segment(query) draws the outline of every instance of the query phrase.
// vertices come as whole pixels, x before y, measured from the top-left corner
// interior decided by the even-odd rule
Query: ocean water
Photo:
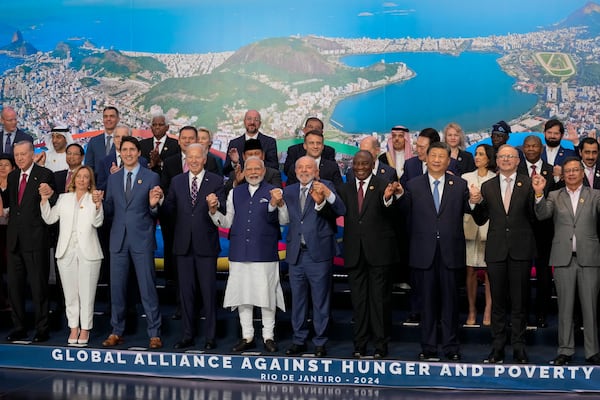
[[[53,0],[22,0],[3,4],[0,20],[0,43],[8,42],[13,32],[19,28],[26,39],[43,52],[53,49],[58,41],[74,37],[91,39],[97,46],[125,50],[167,53],[199,53],[235,50],[242,46],[264,38],[294,35],[318,35],[334,37],[468,37],[530,32],[559,21],[586,4],[587,0],[514,0],[492,1],[470,0],[409,0],[391,1],[369,0],[307,0],[300,2],[273,0],[220,0],[131,0],[127,1]]]
[[[514,91],[512,87],[515,80],[503,72],[497,62],[498,54],[469,52],[456,56],[431,53],[398,53],[379,55],[348,56],[341,61],[356,67],[370,65],[383,59],[387,62],[404,62],[418,75],[410,80],[380,88],[349,97],[339,102],[332,116],[333,120],[343,125],[342,131],[353,133],[388,132],[393,125],[402,124],[413,130],[420,130],[427,127],[433,127],[439,130],[451,121],[458,122],[467,132],[490,128],[498,120],[510,120],[526,112],[536,104],[537,96]]]
[[[6,70],[11,69],[23,63],[23,58],[11,57],[4,54],[0,54],[0,75],[6,71]]]

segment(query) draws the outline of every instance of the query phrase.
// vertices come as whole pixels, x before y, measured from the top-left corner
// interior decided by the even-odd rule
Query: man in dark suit
[[[497,160],[499,175],[484,183],[481,188],[482,201],[475,206],[472,215],[477,225],[482,225],[489,220],[489,227],[485,250],[485,258],[489,277],[492,299],[492,307],[491,326],[493,339],[492,350],[485,361],[489,363],[499,363],[504,361],[504,349],[508,340],[506,329],[507,315],[511,314],[511,341],[513,348],[513,360],[518,363],[527,363],[528,359],[525,349],[525,332],[527,324],[526,309],[531,261],[536,253],[533,225],[535,217],[533,209],[534,196],[530,178],[526,175],[518,175],[519,154],[517,149],[509,145],[503,145],[498,149]]]
[[[422,175],[427,171],[426,162],[427,150],[432,143],[440,142],[440,137],[438,131],[432,128],[426,128],[421,130],[416,141],[416,149],[417,155],[405,161],[404,169],[404,173],[400,179],[400,182],[404,187],[408,181],[413,178]],[[458,165],[455,159],[451,159],[448,171],[453,174],[459,176]]]
[[[536,270],[536,290],[535,311],[537,327],[542,328],[548,327],[546,319],[551,301],[552,287],[552,271],[549,261],[552,239],[554,234],[553,225],[550,220],[542,221],[536,219],[534,223],[534,233],[536,241],[537,254],[534,260],[532,260]],[[555,184],[552,178],[553,170],[553,166],[541,160],[542,146],[542,141],[538,136],[530,135],[524,139],[522,148],[525,160],[520,162],[517,170],[518,174],[527,175],[531,178],[537,175],[542,175],[546,180],[546,186],[543,191],[547,195],[550,191],[554,189]]]
[[[243,160],[239,156],[243,151],[245,142],[250,139],[256,139],[260,141],[264,154],[264,164],[267,167],[279,170],[279,163],[277,153],[277,145],[275,139],[260,132],[259,129],[261,125],[261,117],[257,110],[250,110],[246,112],[244,119],[245,134],[238,137],[230,141],[228,145],[227,155],[224,164],[223,172],[224,176],[228,176],[235,168],[239,162],[242,162],[241,168],[243,165]],[[238,161],[233,162],[232,157]]]
[[[587,137],[581,140],[578,147],[579,154],[584,166],[584,175],[583,185],[596,189],[600,189],[600,165],[597,164],[600,147],[598,142],[595,138]]]
[[[320,357],[326,356],[327,330],[330,313],[330,305],[332,261],[337,249],[335,238],[337,217],[346,213],[346,209],[341,199],[336,194],[331,182],[318,179],[319,175],[317,163],[313,157],[305,156],[296,161],[295,175],[300,179],[298,183],[286,186],[283,195],[284,202],[282,224],[288,224],[286,260],[290,266],[289,274],[292,297],[292,325],[294,333],[292,346],[286,350],[286,355],[299,354],[307,350],[306,342],[309,334],[309,328],[305,322],[310,299],[313,306],[312,316],[315,335],[312,340],[315,346],[315,356]]]
[[[169,127],[164,116],[162,115],[157,115],[152,118],[151,124],[152,138],[147,138],[140,141],[141,153],[141,157],[142,157],[148,160],[148,164],[144,166],[161,175],[164,160],[170,156],[178,154],[180,150],[179,145],[177,140],[167,136],[167,134]]]
[[[573,150],[565,148],[561,146],[561,140],[563,139],[565,131],[564,125],[558,119],[549,119],[544,126],[544,136],[546,144],[544,147],[541,157],[547,163],[554,166],[554,178],[556,183],[560,180],[562,173],[562,163],[569,157],[576,157],[577,153]]]
[[[104,133],[91,138],[87,145],[84,163],[94,169],[96,175],[98,170],[101,167],[100,162],[112,150],[114,150],[113,133],[119,122],[120,118],[118,109],[113,106],[104,107],[103,114]]]
[[[138,161],[140,154],[140,144],[136,138],[128,136],[122,138],[121,149],[121,156],[123,160],[123,168],[109,177],[104,205],[105,214],[113,218],[110,239],[111,317],[112,332],[102,344],[105,348],[123,344],[123,333],[125,329],[125,315],[130,259],[134,266],[142,302],[146,316],[148,327],[147,331],[150,338],[149,348],[156,349],[163,347],[160,337],[161,320],[155,282],[154,251],[156,247],[155,238],[155,223],[158,203],[163,195],[159,185],[160,180],[157,174],[141,166]]]
[[[323,154],[324,152],[324,140],[322,132],[318,130],[314,130],[312,131],[306,132],[303,145],[306,154],[317,161],[319,178],[327,180],[333,183],[336,187],[344,183],[338,166],[336,162],[325,158]],[[299,182],[295,172],[295,163],[294,165],[294,171],[287,171],[287,180],[286,184],[289,185]]]
[[[535,210],[538,219],[552,218],[555,230],[555,235],[552,245],[550,261],[555,267],[555,277],[558,301],[558,354],[551,363],[557,366],[569,364],[575,351],[575,336],[573,318],[575,295],[579,293],[583,318],[585,358],[588,363],[600,365],[600,348],[598,336],[598,323],[597,306],[600,289],[600,244],[598,239],[597,224],[600,213],[600,192],[583,186],[584,176],[583,164],[575,157],[566,159],[562,169],[566,187],[544,195],[545,179],[539,175],[532,178],[536,201]]]
[[[174,345],[177,350],[194,346],[194,341],[198,312],[196,308],[198,296],[201,297],[205,317],[204,324],[205,350],[213,350],[216,346],[215,338],[216,330],[216,280],[217,258],[220,250],[218,229],[209,217],[206,197],[213,192],[220,200],[220,204],[224,205],[222,180],[220,176],[204,170],[208,150],[202,144],[194,143],[186,147],[186,160],[190,172],[180,174],[173,178],[166,201],[163,206],[166,213],[174,222],[174,242],[172,250],[177,260],[181,310],[182,310],[182,339]]]
[[[409,209],[410,240],[409,255],[409,264],[420,277],[416,280],[422,285],[418,290],[423,294],[421,314],[421,341],[422,351],[419,355],[419,360],[438,361],[438,320],[440,326],[442,351],[449,360],[458,362],[461,358],[458,335],[459,321],[459,303],[458,294],[460,271],[465,268],[466,256],[465,238],[463,230],[463,215],[471,211],[467,183],[462,178],[445,173],[451,159],[451,148],[445,143],[437,142],[430,145],[427,152],[427,174],[421,175],[409,181],[406,188],[407,193],[402,200]]]
[[[392,205],[394,193],[400,188],[398,182],[391,183],[372,175],[374,161],[370,152],[358,151],[353,159],[353,170],[355,179],[347,182],[339,188],[338,193],[346,206],[344,233],[344,257],[350,286],[354,323],[354,347],[353,356],[357,358],[365,356],[369,337],[373,337],[375,344],[374,358],[385,358],[388,353],[388,344],[391,332],[391,286],[390,273],[391,267],[397,260],[397,241],[394,229],[394,221],[396,217],[396,207]]]
[[[13,150],[14,157],[17,168],[8,175],[7,189],[9,202],[3,206],[11,208],[7,231],[7,242],[8,258],[7,281],[9,300],[12,307],[12,318],[14,329],[7,337],[8,342],[27,338],[25,301],[26,297],[25,284],[29,281],[34,309],[36,331],[33,342],[44,342],[49,339],[48,314],[48,289],[50,250],[48,226],[43,221],[40,210],[41,190],[54,191],[50,199],[52,205],[57,201],[57,195],[53,172],[33,163],[34,153],[33,144],[27,140],[15,144]]]
[[[69,168],[66,170],[58,171],[54,173],[55,177],[56,187],[59,194],[64,193],[68,191],[68,187],[71,182],[71,178],[76,168],[80,167],[83,163],[84,157],[84,150],[82,146],[76,143],[72,143],[66,147],[66,161]]]
[[[95,171],[97,176],[97,184],[96,186],[98,190],[106,190],[107,181],[109,176],[123,167],[123,161],[120,152],[120,147],[123,137],[127,136],[131,136],[131,131],[129,127],[124,125],[118,125],[112,134],[113,146],[109,153],[101,159],[99,163],[100,167]],[[139,161],[142,166],[147,165],[147,159],[140,157]]]
[[[3,153],[12,154],[14,144],[24,141],[28,141],[33,143],[33,137],[22,130],[17,128],[18,121],[16,111],[11,107],[4,107],[0,114],[0,122],[3,126],[3,128],[0,132],[0,146],[2,146]]]
[[[368,151],[372,156],[374,160],[373,175],[377,176],[388,182],[398,181],[398,177],[395,169],[386,164],[381,162],[378,158],[381,148],[380,144],[377,138],[371,136],[363,139],[359,145],[360,150]],[[347,174],[347,180],[351,180],[355,178],[352,169],[350,169]]]
[[[251,157],[255,157],[259,158],[265,162],[265,170],[264,181],[276,187],[281,188],[282,184],[281,174],[278,169],[267,167],[264,159],[265,155],[261,142],[256,139],[249,139],[244,143],[242,156],[244,161],[245,160]],[[233,188],[245,183],[246,183],[245,175],[245,171],[243,168],[243,163],[239,162],[238,154],[237,153],[233,155],[236,165],[235,169],[229,174],[229,178],[225,183],[225,195],[227,195]]]
[[[288,177],[295,172],[295,161],[308,153],[304,142],[288,146],[287,153],[283,171]],[[306,121],[302,131],[306,137],[307,132],[318,131],[323,135],[324,125],[321,119],[314,117],[309,117]],[[328,160],[335,162],[335,149],[328,145],[324,145],[322,152],[322,157]]]
[[[163,169],[161,175],[161,186],[166,193],[168,193],[170,182],[173,177],[189,170],[189,166],[186,165],[186,150],[189,145],[197,142],[202,144],[208,149],[210,149],[210,145],[202,143],[199,140],[200,131],[193,126],[185,126],[180,129],[178,139],[178,143],[180,150],[178,154],[170,156],[163,161]],[[221,176],[222,168],[217,164],[218,162],[213,155],[208,151],[206,162],[202,168],[207,171]]]

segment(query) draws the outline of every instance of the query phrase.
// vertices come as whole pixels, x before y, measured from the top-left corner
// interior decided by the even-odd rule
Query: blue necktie
[[[127,173],[126,183],[125,192],[125,197],[127,202],[129,202],[131,200],[132,190],[132,173],[131,171]]]
[[[433,195],[434,203],[436,210],[436,212],[439,212],[440,202],[440,196],[438,188],[440,181],[438,180],[436,180],[432,183],[434,183]]]
[[[5,132],[6,138],[4,150],[4,153],[11,154],[12,154],[11,135],[13,134],[9,132]]]

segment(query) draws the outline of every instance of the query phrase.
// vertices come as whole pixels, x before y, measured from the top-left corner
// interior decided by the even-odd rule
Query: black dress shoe
[[[504,362],[504,356],[505,358],[504,350],[492,350],[492,351],[484,361],[484,363],[496,364],[500,364]]]
[[[181,313],[177,312],[175,312],[175,313],[171,315],[171,319],[174,320],[181,320],[182,316],[181,318]]]
[[[596,365],[600,365],[600,353],[597,353],[592,356],[588,358],[586,358],[586,362],[592,364]]]
[[[513,353],[513,361],[516,363],[523,364],[527,364],[529,361],[528,357],[524,349],[519,349],[521,350],[514,350]]]
[[[419,360],[422,361],[440,361],[440,359],[437,353],[438,352],[430,351],[422,351],[418,356]]]
[[[204,349],[207,350],[212,350],[216,348],[216,341],[213,339],[207,339],[205,342]]]
[[[359,347],[355,348],[352,354],[353,357],[356,358],[360,358],[365,356],[366,354],[366,348],[364,347]]]
[[[550,364],[557,366],[559,366],[568,365],[572,359],[572,356],[565,355],[563,354],[559,354],[555,359],[550,362]]]
[[[420,324],[421,320],[421,318],[420,314],[415,313],[411,313],[405,321],[405,323],[410,324]]]
[[[278,350],[278,348],[276,342],[272,339],[267,339],[264,343],[264,347],[266,351],[271,352],[277,352]]]
[[[460,361],[462,358],[460,353],[456,352],[447,352],[445,355],[448,360],[456,362]]]
[[[297,344],[293,343],[285,352],[286,355],[297,355],[301,353],[306,352],[307,348],[306,344]]]
[[[45,342],[49,340],[49,334],[46,332],[38,332],[33,338],[33,342],[36,343],[40,343]]]
[[[388,352],[387,348],[376,348],[373,355],[374,359],[381,359],[387,357],[388,353]]]
[[[27,338],[28,336],[27,332],[23,330],[14,330],[7,335],[6,340],[9,341],[14,341],[23,340]]]
[[[183,349],[191,347],[193,347],[195,344],[194,340],[190,338],[191,339],[184,339],[178,342],[174,345],[174,349]]]
[[[316,346],[315,351],[315,356],[321,358],[325,357],[327,356],[327,352],[325,346]]]
[[[233,352],[240,352],[255,348],[256,346],[255,340],[253,338],[250,342],[245,339],[241,339],[232,349]]]

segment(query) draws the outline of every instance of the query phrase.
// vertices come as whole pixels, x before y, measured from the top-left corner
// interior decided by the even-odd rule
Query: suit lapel
[[[582,187],[580,195],[580,197],[577,204],[576,211],[574,218],[574,222],[576,223],[578,219],[582,212],[583,206],[585,202],[589,200],[590,189],[586,188],[587,187]]]
[[[560,190],[559,196],[564,203],[565,206],[569,211],[570,216],[575,220],[575,216],[573,212],[573,208],[571,202],[570,197],[568,193],[566,188],[564,188]]]

